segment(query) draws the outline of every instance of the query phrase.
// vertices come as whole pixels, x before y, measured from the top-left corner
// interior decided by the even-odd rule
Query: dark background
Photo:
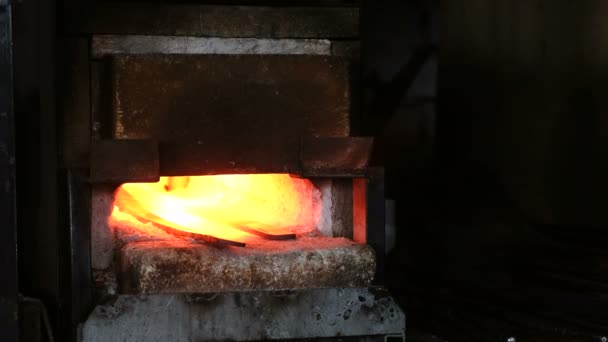
[[[523,1],[445,0],[441,1],[406,1],[398,5],[364,2],[362,37],[365,87],[371,98],[367,118],[383,122],[376,132],[382,145],[379,158],[387,169],[387,189],[396,206],[398,244],[389,257],[389,282],[407,310],[410,339],[431,334],[451,340],[478,341],[504,341],[511,336],[526,340],[601,340],[608,327],[606,305],[606,195],[606,104],[606,25],[601,18],[608,14],[608,4],[602,1]],[[399,76],[427,45],[439,47],[427,59],[416,78],[397,105],[385,106],[387,96],[382,92],[404,91]],[[382,98],[381,104],[374,104],[374,98]],[[378,77],[383,86],[374,86]]]
[[[430,340],[432,335],[453,341],[505,341],[510,335],[522,340],[598,341],[608,330],[608,282],[606,189],[608,122],[606,110],[608,47],[608,3],[602,0],[417,0],[396,2],[363,1],[361,18],[363,99],[362,133],[377,136],[374,162],[386,166],[388,196],[396,202],[397,245],[389,255],[388,283],[408,314],[408,340]],[[70,323],[67,219],[60,203],[66,203],[66,170],[59,164],[56,84],[63,82],[58,62],[64,56],[56,43],[58,32],[54,17],[62,17],[51,0],[14,1],[14,51],[17,190],[17,227],[19,247],[19,293],[42,299],[60,336]],[[15,250],[9,234],[3,241],[3,251]],[[11,272],[7,270],[2,282],[11,284]],[[331,4],[352,5],[350,1],[335,1]],[[2,210],[10,212],[13,206],[5,205]],[[11,165],[0,165],[10,172]]]

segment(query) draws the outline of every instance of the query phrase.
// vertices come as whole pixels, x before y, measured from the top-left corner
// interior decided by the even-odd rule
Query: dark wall
[[[481,188],[494,188],[504,199],[493,198],[495,205],[512,205],[510,214],[529,222],[607,224],[606,180],[607,126],[607,107],[603,99],[607,93],[605,71],[608,49],[608,27],[604,22],[608,7],[605,1],[586,0],[582,1],[485,1],[479,0],[443,1],[440,79],[440,116],[437,122],[444,168],[454,169],[454,179],[462,179],[464,186],[480,196],[494,196]],[[470,206],[475,199],[461,204]],[[506,219],[495,216],[486,219]]]
[[[376,136],[374,153],[372,162],[384,166],[386,170],[388,196],[393,199],[410,200],[417,197],[424,191],[421,187],[431,162],[434,131],[436,83],[437,74],[436,46],[438,38],[438,22],[437,1],[411,0],[388,4],[386,1],[363,1],[361,30],[362,52],[364,134]]]
[[[422,140],[425,125],[418,125],[426,116],[403,100],[394,112],[404,120],[389,119],[379,131],[382,161],[387,167],[389,194],[397,200],[398,245],[389,258],[388,272],[391,286],[407,310],[409,332],[425,331],[454,340],[480,341],[503,340],[510,336],[546,335],[545,340],[556,340],[560,334],[569,336],[566,340],[608,333],[603,300],[595,294],[605,294],[607,260],[601,246],[608,242],[606,200],[607,128],[605,66],[608,60],[608,28],[604,19],[608,14],[606,1],[524,0],[442,0],[439,9],[438,81],[437,106],[429,140]],[[412,1],[402,5],[367,10],[378,15],[368,25],[381,29],[364,32],[364,60],[367,68],[386,76],[399,70],[397,59],[405,59],[416,50],[420,27],[414,24],[419,17],[413,8],[421,2]],[[383,112],[367,111],[372,118],[382,118]]]
[[[56,339],[64,340],[63,330],[68,301],[67,284],[69,269],[65,261],[69,248],[65,226],[61,224],[59,188],[60,176],[56,143],[55,72],[55,12],[54,1],[33,0],[29,1],[13,1],[14,19],[14,60],[15,94],[17,191],[17,216],[19,291],[21,295],[41,300],[49,312]],[[26,339],[40,327],[39,316],[28,317],[23,316],[20,323]]]

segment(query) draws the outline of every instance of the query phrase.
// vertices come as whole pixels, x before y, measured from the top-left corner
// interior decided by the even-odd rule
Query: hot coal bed
[[[81,341],[168,341],[328,339],[384,340],[388,337],[404,338],[405,315],[382,285],[385,248],[384,170],[368,166],[373,139],[356,135],[357,49],[358,8],[354,7],[308,8],[205,6],[175,6],[160,26],[153,15],[147,24],[136,20],[142,11],[121,11],[114,27],[103,19],[112,13],[99,8],[84,19],[71,18],[67,26],[86,35],[66,41],[70,67],[66,76],[72,107],[66,107],[65,156],[69,168],[72,280],[75,289],[75,310],[88,314],[78,329]]]

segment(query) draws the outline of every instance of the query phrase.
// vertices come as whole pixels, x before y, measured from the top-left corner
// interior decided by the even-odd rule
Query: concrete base
[[[203,295],[118,296],[112,303],[97,306],[82,327],[81,342],[128,341],[132,342],[175,341],[248,341],[284,339],[299,339],[359,336],[405,336],[405,314],[384,290],[363,288],[345,288],[274,292],[267,291],[226,293]]]

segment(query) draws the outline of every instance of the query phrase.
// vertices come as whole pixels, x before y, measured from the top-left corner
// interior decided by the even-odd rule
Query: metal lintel
[[[234,54],[238,55],[251,54],[296,55],[332,55],[332,43],[325,39],[280,39],[258,38],[228,38],[206,37],[174,36],[127,35],[93,35],[91,45],[91,54],[94,59],[119,54]]]
[[[245,143],[236,139],[223,141],[203,142],[199,143],[195,141],[163,142],[159,143],[160,167],[160,174],[164,176],[208,175],[227,174],[280,173],[288,173],[299,174],[299,169],[297,163],[297,146],[289,146],[279,145],[275,146],[253,142],[248,138]],[[293,150],[295,157],[291,158],[288,152]],[[280,155],[278,151],[284,151]]]
[[[158,143],[153,140],[131,140],[124,139],[100,140],[92,142],[89,162],[91,183],[154,182],[161,176],[266,173],[287,173],[310,178],[354,178],[367,176],[369,157],[373,138],[347,137],[345,138],[304,138],[298,152],[298,145],[292,146],[293,154],[285,153],[280,157],[272,153],[273,146],[258,146],[247,149],[243,146],[235,152],[235,147],[219,143],[213,144],[202,144],[186,142]]]

